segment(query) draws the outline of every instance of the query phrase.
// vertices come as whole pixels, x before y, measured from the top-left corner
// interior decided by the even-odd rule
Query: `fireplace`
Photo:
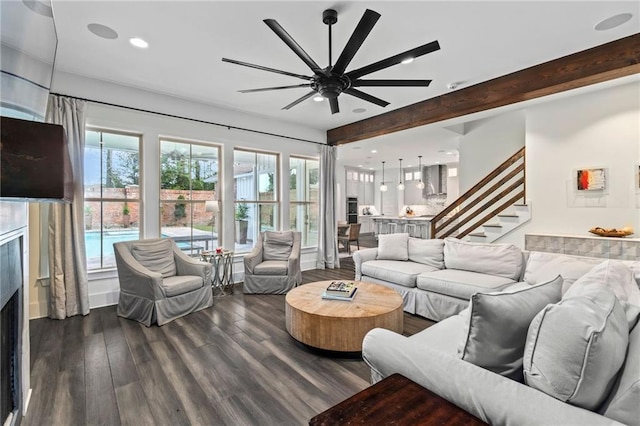
[[[28,403],[29,387],[29,357],[28,322],[26,314],[25,303],[28,299],[28,291],[25,287],[25,265],[27,250],[26,229],[26,203],[8,203],[0,202],[0,426],[18,426]]]

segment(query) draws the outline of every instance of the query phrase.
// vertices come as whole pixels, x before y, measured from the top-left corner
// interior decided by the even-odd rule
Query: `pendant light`
[[[385,161],[382,161],[382,181],[380,187],[380,191],[382,192],[386,192],[388,188],[384,181],[384,169]]]
[[[422,189],[426,186],[422,180],[422,172],[421,161],[422,155],[418,156],[419,160],[419,177],[420,177],[419,181],[416,185],[417,188]]]
[[[397,188],[399,191],[403,191],[405,188],[405,186],[402,180],[403,175],[402,166],[402,159],[399,159],[400,166],[399,170],[400,176],[399,183],[397,187]]]

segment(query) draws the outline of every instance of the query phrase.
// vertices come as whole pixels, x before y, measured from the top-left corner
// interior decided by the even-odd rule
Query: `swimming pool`
[[[114,256],[114,252],[113,243],[124,241],[136,240],[140,238],[139,232],[129,230],[127,231],[104,231],[102,234],[103,237],[102,244],[103,249],[102,256],[106,258]],[[87,258],[101,258],[101,235],[100,231],[87,231],[85,234],[85,238],[86,254]]]

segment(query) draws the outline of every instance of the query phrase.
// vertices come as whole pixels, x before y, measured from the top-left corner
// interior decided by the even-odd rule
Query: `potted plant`
[[[236,238],[236,242],[240,244],[246,244],[247,238],[249,211],[249,206],[245,203],[241,203],[237,205],[236,210],[235,216],[236,222],[236,232],[235,234]]]
[[[130,226],[130,210],[127,203],[125,201],[122,211],[122,222],[124,227],[127,228]]]

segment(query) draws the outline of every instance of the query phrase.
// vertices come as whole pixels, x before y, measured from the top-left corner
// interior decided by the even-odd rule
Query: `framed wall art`
[[[603,191],[606,187],[606,168],[586,168],[584,169],[577,169],[576,174],[576,189],[579,191]]]

